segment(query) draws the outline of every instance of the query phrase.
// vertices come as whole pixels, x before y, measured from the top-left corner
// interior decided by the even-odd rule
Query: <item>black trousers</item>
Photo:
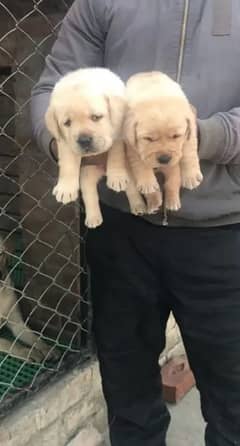
[[[240,446],[240,226],[206,229],[168,228],[151,225],[142,219],[103,206],[104,224],[99,229],[88,231],[87,254],[91,270],[94,323],[94,329],[100,364],[104,393],[108,407],[111,442],[113,446],[164,446],[170,418],[162,397],[158,359],[165,345],[165,330],[170,311],[172,311],[179,325],[201,397],[202,413],[207,423],[206,446]]]

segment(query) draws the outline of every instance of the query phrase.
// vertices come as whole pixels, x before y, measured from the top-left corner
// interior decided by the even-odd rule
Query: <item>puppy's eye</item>
[[[179,134],[174,134],[173,136],[172,134],[172,139],[177,139],[181,137],[181,135]]]
[[[103,115],[93,114],[91,116],[91,120],[95,122],[96,122],[102,119],[103,117]]]
[[[145,141],[152,142],[154,141],[153,138],[149,137],[145,137],[143,138]]]
[[[71,121],[72,120],[68,119],[64,122],[64,126],[69,127],[71,126]]]

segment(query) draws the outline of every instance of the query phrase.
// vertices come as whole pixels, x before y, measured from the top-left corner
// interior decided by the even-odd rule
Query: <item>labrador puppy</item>
[[[124,135],[127,145],[128,158],[138,191],[149,197],[151,211],[156,211],[162,204],[162,194],[154,172],[162,172],[164,178],[165,208],[176,212],[181,207],[180,196],[180,188],[194,189],[200,185],[202,178],[198,155],[197,133],[196,116],[184,93],[179,84],[163,73],[157,71],[137,74],[129,79],[126,86],[127,102],[127,109],[124,127]]]
[[[125,190],[130,187],[126,195],[131,199],[130,207],[136,213],[143,213],[145,204],[138,191],[134,189],[134,183],[131,184],[126,164],[124,144],[121,140],[122,125],[126,106],[125,85],[120,78],[109,70],[104,68],[83,68],[70,73],[60,79],[53,90],[48,108],[45,117],[47,127],[57,142],[59,170],[59,178],[53,192],[58,202],[66,204],[78,198],[79,188],[81,189],[83,201],[86,209],[86,226],[94,228],[102,223],[102,217],[99,205],[97,185],[101,177],[106,174],[108,187],[118,192]],[[85,166],[80,170],[82,158],[99,156],[105,153],[109,155],[101,168],[97,166]]]

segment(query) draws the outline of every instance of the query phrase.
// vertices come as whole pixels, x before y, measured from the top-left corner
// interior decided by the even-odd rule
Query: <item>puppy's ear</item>
[[[122,128],[123,121],[126,107],[126,102],[123,98],[116,96],[105,96],[105,98],[107,105],[109,117],[111,123],[114,130],[116,134],[120,132]]]
[[[190,113],[188,118],[186,118],[187,127],[186,134],[186,139],[188,140],[190,139],[193,132],[196,132],[197,126],[197,111],[195,107],[190,104],[190,109],[191,107]]]
[[[197,110],[191,103],[190,106],[195,118],[197,118]]]
[[[50,104],[45,115],[45,122],[47,127],[50,132],[55,138],[57,140],[62,139],[60,138],[65,139],[64,136],[64,135],[60,126],[57,118],[57,114],[55,108]]]
[[[134,112],[130,111],[127,111],[124,122],[123,131],[123,135],[124,139],[129,145],[133,147],[135,146],[136,147],[138,143],[137,132],[138,123],[136,120]]]

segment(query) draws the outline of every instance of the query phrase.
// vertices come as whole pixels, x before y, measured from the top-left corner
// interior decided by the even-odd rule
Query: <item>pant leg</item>
[[[169,239],[169,247],[173,249],[171,257],[168,255],[168,281],[171,294],[174,313],[181,330],[192,369],[193,369],[201,396],[202,412],[207,423],[206,434],[206,446],[235,446],[240,445],[240,231],[237,226],[230,229],[188,230],[176,231],[174,243]]]
[[[103,209],[104,224],[96,230],[89,231],[87,239],[87,256],[91,271],[91,282],[93,306],[93,326],[98,353],[104,393],[108,408],[111,442],[112,446],[165,446],[165,438],[169,420],[169,414],[163,402],[158,361],[160,352],[165,348],[165,328],[169,313],[169,307],[159,297],[159,279],[153,266],[154,262],[151,250],[151,230],[152,226],[138,218],[104,207]],[[143,247],[144,256],[137,248],[143,244],[146,239],[148,245]]]

